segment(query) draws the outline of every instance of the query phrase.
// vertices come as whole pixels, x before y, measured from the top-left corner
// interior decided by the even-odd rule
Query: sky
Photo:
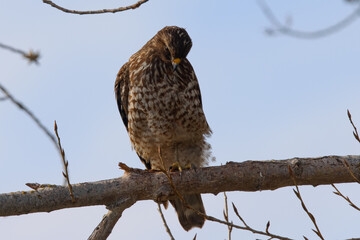
[[[345,111],[350,108],[355,123],[360,127],[360,71],[358,57],[360,53],[360,20],[332,35],[323,38],[307,40],[282,35],[270,36],[264,34],[264,28],[271,26],[255,1],[170,1],[160,0],[147,2],[138,9],[114,14],[90,15],[73,15],[62,12],[39,1],[0,1],[0,42],[25,50],[40,50],[40,65],[29,64],[19,55],[0,49],[0,81],[13,95],[27,106],[52,131],[54,120],[58,123],[59,132],[69,163],[71,183],[89,182],[119,177],[124,173],[116,167],[119,161],[136,168],[145,168],[131,149],[129,139],[118,112],[113,89],[116,73],[126,61],[163,27],[175,25],[185,28],[194,42],[188,57],[194,68],[199,81],[205,113],[213,134],[210,140],[217,161],[210,165],[216,166],[232,161],[284,159],[296,157],[315,157],[329,155],[356,155],[360,153],[360,146],[352,136],[352,129]],[[62,167],[56,148],[30,118],[8,101],[1,101],[0,109],[0,192],[4,193],[30,189],[24,185],[29,182],[63,184]],[[314,240],[313,226],[290,187],[272,191],[228,193],[229,202],[233,202],[249,225],[264,231],[267,221],[271,221],[270,232],[299,240],[304,235]],[[0,218],[0,231],[3,239],[86,239],[107,211],[104,206],[95,206]],[[304,186],[299,188],[306,204],[315,217],[325,239],[341,239],[359,237],[359,214],[333,193],[331,186]],[[281,22],[291,16],[293,28],[310,31],[319,29],[335,23],[352,12],[355,6],[339,0],[323,1],[280,1],[267,1]],[[125,211],[108,239],[169,239],[153,201],[141,201]],[[175,239],[192,239],[197,232],[197,239],[227,239],[227,226],[207,221],[203,228],[185,232],[179,224],[174,210],[170,207],[164,213]],[[133,3],[129,1],[73,1],[57,0],[57,4],[72,9],[83,10],[113,8]],[[223,219],[224,195],[203,194],[203,201],[208,214]],[[338,184],[339,189],[355,203],[360,203],[359,184]],[[262,237],[238,230],[233,230],[233,239],[254,239]],[[241,224],[231,210],[230,219],[236,223]]]

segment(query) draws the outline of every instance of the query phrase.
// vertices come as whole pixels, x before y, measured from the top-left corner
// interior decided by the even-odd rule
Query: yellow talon
[[[196,169],[195,165],[194,165],[190,163],[189,163],[182,167],[180,164],[181,163],[176,162],[172,164],[169,169],[170,172],[174,172],[177,171],[182,172],[183,170]]]
[[[177,171],[182,172],[182,166],[181,168],[180,163],[176,162],[172,164],[169,169],[170,172],[174,172]]]
[[[191,169],[195,168],[193,164],[189,163],[183,167],[185,168],[183,169]]]

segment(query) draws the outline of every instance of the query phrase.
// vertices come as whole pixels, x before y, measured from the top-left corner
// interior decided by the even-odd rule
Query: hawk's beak
[[[180,58],[176,58],[172,60],[173,70],[175,71],[178,65],[181,61],[181,59]]]

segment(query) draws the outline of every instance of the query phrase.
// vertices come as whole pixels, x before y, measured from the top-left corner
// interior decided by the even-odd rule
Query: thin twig
[[[216,222],[230,226],[235,228],[244,230],[252,232],[252,233],[266,236],[277,239],[285,240],[289,240],[291,238],[284,237],[269,233],[268,231],[266,232],[260,231],[252,228],[246,224],[245,227],[240,226],[232,223],[229,223],[225,221],[223,221],[214,217],[203,214],[190,207],[189,208],[196,212],[200,215],[204,217],[208,220],[211,221]],[[244,222],[246,221],[242,220],[244,224]],[[240,216],[239,214],[238,217]],[[241,216],[240,218],[242,219]]]
[[[6,97],[0,97],[0,101],[4,101],[8,99],[7,95]]]
[[[67,13],[84,15],[87,14],[96,14],[109,13],[113,13],[125,11],[127,10],[139,8],[142,4],[146,3],[149,0],[141,0],[137,2],[134,4],[128,6],[111,9],[93,10],[87,11],[83,11],[73,10],[67,9],[56,4],[49,0],[43,0],[43,3],[49,4],[51,6],[57,9]]]
[[[290,238],[284,237],[269,233],[270,232],[265,232],[253,229],[247,225],[244,227],[231,223],[226,222],[211,216],[209,216],[198,211],[192,208],[189,205],[185,206],[191,209],[208,220],[211,221],[216,222],[230,226],[235,228],[244,230],[252,232],[252,233],[266,236],[270,236],[268,237],[284,240],[290,240]]]
[[[347,201],[351,207],[355,208],[356,210],[360,211],[360,208],[355,205],[350,199],[350,198],[346,196],[346,197],[336,188],[334,184],[331,184],[331,185],[336,191],[337,192],[332,192],[335,194],[341,197]]]
[[[21,55],[25,58],[29,60],[29,63],[33,63],[37,64],[39,63],[38,60],[40,56],[40,54],[39,52],[35,52],[31,50],[28,51],[30,52],[26,52],[20,49],[15,48],[4,44],[0,43],[0,48],[2,48]]]
[[[270,30],[271,33],[278,32],[282,33],[282,34],[298,38],[309,39],[324,37],[343,29],[349,25],[356,20],[357,20],[360,15],[360,5],[350,14],[340,21],[330,26],[320,30],[314,31],[301,31],[293,29],[286,25],[281,23],[277,18],[265,1],[259,0],[257,2],[261,10],[268,20],[275,28]]]
[[[239,229],[250,231],[256,234],[267,236],[278,239],[285,240],[290,240],[290,238],[288,238],[280,236],[266,232],[260,231],[253,229],[246,225],[245,226],[247,227],[244,227],[231,223],[221,220],[211,216],[205,214],[195,209],[188,204],[185,200],[181,194],[177,189],[173,181],[171,176],[168,171],[165,170],[164,163],[161,153],[161,149],[159,146],[158,151],[159,157],[161,162],[164,168],[160,170],[165,174],[169,181],[170,185],[175,193],[181,200],[183,202],[184,206],[193,211],[199,215],[210,221],[216,222]]]
[[[353,127],[354,131],[353,130],[353,135],[358,142],[360,143],[360,138],[356,127],[352,120],[352,118],[351,114],[349,110],[347,110],[347,114],[350,122]],[[350,174],[359,184],[360,182],[360,180],[356,177],[354,173],[351,169],[349,164],[344,158],[343,162]]]
[[[10,101],[16,105],[17,107],[25,112],[38,126],[49,138],[52,141],[56,148],[58,148],[55,136],[44,126],[41,122],[25,105],[21,103],[17,100],[0,84],[0,89]]]
[[[161,152],[161,148],[159,145],[158,151],[159,157],[162,164],[162,169],[159,170],[164,173],[168,179],[171,186],[176,194],[181,200],[183,202],[187,204],[185,201],[185,200],[181,194],[179,193],[174,184],[172,178],[167,170],[165,170],[165,166],[162,156]]]
[[[0,89],[5,95],[6,96],[2,98],[4,99],[8,99],[20,109],[24,111],[37,125],[49,138],[50,140],[54,145],[57,150],[58,150],[61,157],[62,159],[62,153],[58,146],[58,143],[54,134],[51,133],[39,119],[35,116],[33,112],[29,110],[26,106],[14,98],[5,87],[0,84]],[[68,171],[67,168],[66,171]]]
[[[235,213],[238,217],[240,220],[244,225],[245,226],[248,228],[250,228],[243,218],[242,218],[238,212],[238,211],[234,203],[232,203],[233,209]]]
[[[223,212],[224,217],[227,223],[231,223],[229,221],[228,208],[228,204],[226,192],[224,192],[225,209]],[[233,227],[229,225],[227,225],[228,229],[228,239],[231,240],[231,235],[232,229]]]
[[[343,159],[343,162],[349,172],[352,177],[356,182],[360,183],[360,180],[356,177],[354,173],[351,169],[349,164],[346,159]]]
[[[175,240],[175,238],[174,238],[168,225],[167,224],[166,220],[164,216],[161,208],[161,204],[159,203],[157,203],[158,207],[158,210],[162,219],[164,225],[166,229],[166,231],[169,235],[171,239],[171,240]]]
[[[65,172],[62,172],[62,173],[66,180],[68,185],[70,195],[73,203],[76,201],[73,192],[72,187],[70,183],[68,171],[68,161],[66,161],[65,156],[65,152],[61,145],[60,137],[59,137],[57,129],[58,129],[56,121],[54,121],[54,129],[57,139],[59,149],[61,153],[62,158],[64,166],[64,168]]]
[[[347,110],[347,114],[351,124],[352,124],[352,125],[354,129],[353,134],[356,140],[360,143],[360,138],[356,127],[352,120],[352,117],[349,110]]]
[[[258,230],[256,230],[250,227],[240,215],[238,212],[238,211],[234,203],[232,203],[233,209],[235,213],[241,221],[244,224],[248,231],[250,231],[254,233]],[[266,231],[267,236],[268,236],[272,237],[269,239],[275,238],[272,236],[274,235],[270,233],[269,230],[270,225],[270,221],[267,222],[265,233]],[[282,238],[285,239],[287,238]]]
[[[296,182],[295,177],[292,170],[290,166],[288,166],[289,173],[293,181],[296,188],[296,191],[294,188],[293,190],[298,199],[300,200],[302,207],[309,217],[313,223],[316,229],[317,230],[312,229],[317,235],[320,239],[324,240],[324,238],[321,233],[316,222],[316,220],[312,213],[309,212],[304,202],[300,193],[300,191]]]

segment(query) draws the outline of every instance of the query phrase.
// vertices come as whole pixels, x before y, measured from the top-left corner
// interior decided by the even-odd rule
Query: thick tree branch
[[[139,7],[143,4],[149,0],[141,0],[137,2],[136,3],[125,7],[121,7],[112,9],[92,10],[88,11],[83,11],[73,10],[67,9],[56,4],[49,0],[43,0],[44,3],[48,4],[53,7],[59,10],[67,13],[83,15],[88,14],[96,14],[109,13],[113,13],[120,12],[132,9],[135,9]]]
[[[356,182],[344,165],[346,160],[355,176],[360,176],[360,156],[327,156],[318,158],[298,158],[276,161],[248,161],[240,163],[230,162],[222,166],[204,168],[193,170],[186,170],[181,173],[171,173],[172,179],[179,193],[211,193],[215,194],[225,191],[247,191],[272,190],[294,184],[288,173],[288,165],[292,167],[298,185],[318,185],[339,183]],[[174,198],[174,193],[166,176],[160,172],[143,171],[138,169],[129,169],[122,177],[114,179],[88,183],[81,183],[72,185],[74,195],[77,200],[74,204],[68,193],[68,187],[54,186],[39,188],[35,191],[0,194],[0,216],[18,215],[36,212],[48,212],[60,209],[96,205],[111,205],[121,199],[129,197],[135,202],[142,200],[164,200]]]
[[[88,239],[89,240],[94,240],[107,239],[118,220],[121,216],[123,211],[128,208],[132,206],[135,202],[133,199],[129,198],[125,198],[120,200],[111,206],[107,207],[110,209],[106,215],[104,216],[102,220],[95,229],[92,233]]]

